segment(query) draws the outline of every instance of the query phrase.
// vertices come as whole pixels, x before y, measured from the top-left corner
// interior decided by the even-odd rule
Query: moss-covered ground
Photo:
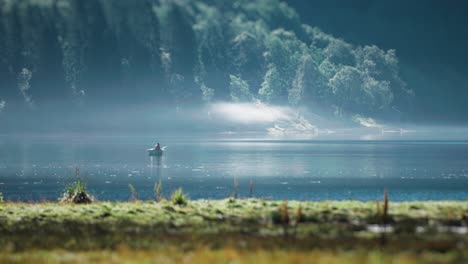
[[[0,263],[19,262],[39,263],[84,262],[143,263],[163,262],[169,263],[275,263],[468,263],[468,202],[424,202],[390,203],[386,216],[382,204],[350,201],[297,202],[267,201],[252,199],[232,200],[234,199],[189,201],[185,206],[174,205],[169,201],[121,203],[105,202],[83,205],[48,203],[29,204],[19,203],[0,203]]]

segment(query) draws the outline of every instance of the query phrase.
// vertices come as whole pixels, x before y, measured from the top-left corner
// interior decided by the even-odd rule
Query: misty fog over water
[[[46,123],[39,119],[3,119],[17,125],[10,127],[24,132],[5,132],[0,138],[0,190],[6,199],[25,201],[57,200],[67,184],[76,180],[75,169],[79,169],[93,195],[100,200],[128,200],[130,196],[129,184],[134,185],[142,199],[153,199],[153,185],[161,179],[166,197],[179,186],[194,199],[207,199],[226,198],[232,195],[235,178],[239,180],[240,196],[249,197],[249,182],[254,182],[254,197],[268,199],[297,199],[301,200],[352,199],[368,201],[380,199],[384,189],[388,190],[393,201],[420,200],[462,200],[468,198],[468,132],[464,127],[437,127],[410,125],[406,123],[382,123],[374,119],[357,116],[348,121],[316,114],[304,109],[255,103],[220,103],[171,111],[158,107],[137,107],[127,110],[112,108],[107,111],[88,109],[89,113],[78,115],[53,111],[40,114],[49,119]],[[149,158],[146,150],[158,142],[167,147],[163,157]]]

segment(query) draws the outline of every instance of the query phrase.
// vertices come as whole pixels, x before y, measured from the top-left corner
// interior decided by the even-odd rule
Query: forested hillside
[[[295,10],[279,0],[192,1],[186,0],[13,0],[0,0],[0,110],[7,111],[10,105],[39,106],[52,102],[68,102],[79,105],[113,103],[154,103],[182,107],[188,104],[200,104],[217,101],[249,102],[258,100],[273,104],[320,108],[339,116],[355,114],[384,118],[391,118],[408,110],[413,93],[399,76],[398,59],[394,50],[382,50],[372,45],[355,46],[322,31],[313,25],[304,25]]]

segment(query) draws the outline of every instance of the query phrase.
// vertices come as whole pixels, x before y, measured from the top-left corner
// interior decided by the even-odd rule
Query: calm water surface
[[[227,197],[233,192],[234,178],[239,178],[239,197],[249,197],[249,181],[254,183],[253,197],[266,199],[333,200],[351,199],[362,200],[381,200],[383,189],[388,188],[391,200],[468,200],[468,141],[286,141],[185,139],[176,141],[169,138],[160,143],[169,147],[162,158],[153,160],[147,156],[146,149],[155,143],[148,138],[117,137],[45,138],[38,137],[26,139],[15,137],[0,137],[0,190],[6,199],[23,201],[56,200],[63,191],[67,183],[72,181],[77,167],[88,183],[88,188],[100,200],[128,200],[130,196],[128,185],[132,184],[138,191],[140,198],[149,199],[154,196],[153,187],[155,182],[162,180],[164,196],[168,196],[175,189],[181,186],[191,199],[209,198],[214,199]]]

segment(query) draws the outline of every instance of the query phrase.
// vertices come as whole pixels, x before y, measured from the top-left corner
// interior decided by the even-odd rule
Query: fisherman
[[[158,142],[154,149],[158,151],[160,151],[161,150],[160,143]]]

